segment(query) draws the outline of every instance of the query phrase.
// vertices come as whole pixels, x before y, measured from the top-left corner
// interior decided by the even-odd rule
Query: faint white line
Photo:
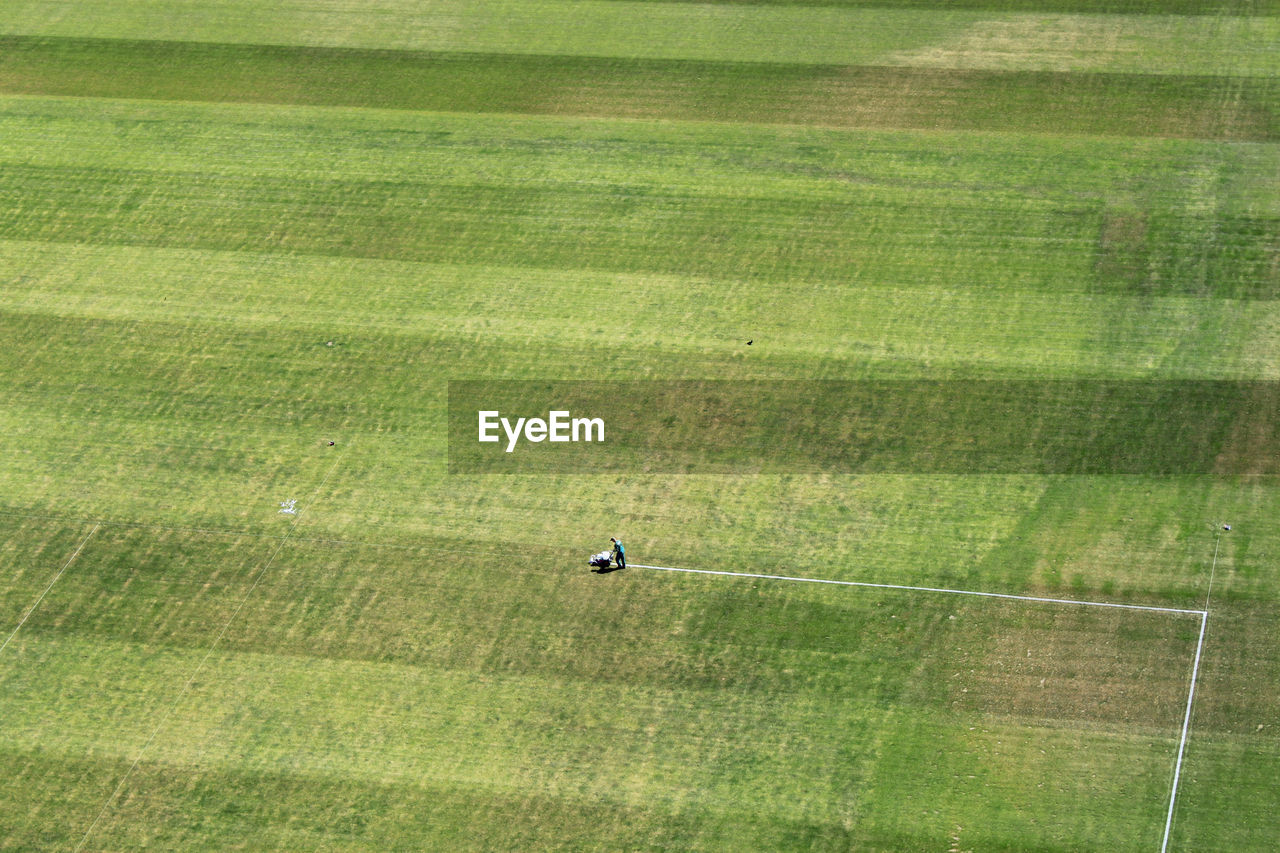
[[[1222,530],[1220,528],[1215,537],[1215,547],[1211,567],[1211,573],[1206,594],[1205,609],[1202,617],[1200,633],[1195,657],[1181,737],[1175,767],[1174,778],[1161,849],[1161,853],[1166,853],[1171,830],[1176,801],[1185,746],[1189,731],[1193,700],[1203,642],[1206,630],[1212,588],[1220,546]]]
[[[1202,616],[1199,635],[1182,729],[1175,767],[1173,782],[1161,849],[1161,853],[1166,853],[1172,824],[1179,784],[1185,746],[1188,735],[1195,689],[1208,615],[1206,611]]]
[[[1221,538],[1221,530],[1219,530],[1215,539],[1215,548],[1211,568],[1211,573],[1208,585],[1206,596],[1205,610],[1207,614],[1216,568],[1216,561],[1218,557],[1219,549]]]
[[[941,593],[1036,602],[1112,608],[1205,616],[1207,612],[1199,610],[1104,602],[1039,597],[969,590],[926,587],[788,576],[655,566],[629,563],[629,566],[665,571],[766,579],[884,589]]]
[[[1186,741],[1188,736],[1195,688],[1209,610],[1199,610],[1039,597],[977,591],[812,578],[657,566],[638,564],[628,564],[638,568],[687,573],[765,579],[871,588],[953,594],[1046,603],[1103,607],[1193,615],[1200,616],[1200,630],[1193,665],[1191,680],[1177,755],[1161,852],[1166,853],[1177,796]],[[1214,567],[1216,567],[1217,548],[1215,547]]]
[[[167,531],[204,533],[218,535],[237,536],[273,539],[282,537],[257,531],[228,528],[206,528],[186,526],[179,526],[106,518],[88,518],[58,515],[17,513],[6,511],[0,511],[0,516],[33,520],[55,521],[65,523],[96,523],[119,527]]]
[[[232,623],[252,595],[260,581],[285,545],[306,508],[292,519],[289,527],[243,597],[220,630],[203,658],[188,678],[178,696],[166,711],[140,750],[131,766],[121,779],[75,848],[77,852],[81,850],[140,762],[161,729],[189,691],[196,678],[203,669]],[[341,460],[339,455],[313,494],[319,495]]]
[[[99,528],[100,524],[95,524],[73,553],[63,565],[34,603],[27,611],[13,631],[0,647],[1,653],[29,618],[52,587],[76,558],[89,540]]]

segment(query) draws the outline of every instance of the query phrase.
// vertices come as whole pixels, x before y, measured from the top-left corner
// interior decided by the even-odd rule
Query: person
[[[625,569],[625,553],[623,545],[620,540],[611,537],[611,541],[613,545],[612,557],[613,556],[619,569]]]

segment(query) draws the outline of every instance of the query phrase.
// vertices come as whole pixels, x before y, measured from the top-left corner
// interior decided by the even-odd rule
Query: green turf
[[[34,611],[34,605],[57,578],[59,570],[66,565],[92,527],[87,524],[61,524],[39,519],[15,520],[11,518],[0,518],[3,529],[3,539],[0,545],[0,559],[6,567],[6,582],[0,600],[0,626],[0,645],[9,642],[15,628]]]
[[[932,68],[871,65],[822,65],[497,54],[441,53],[174,42],[7,37],[0,44],[0,91],[11,93],[382,107],[400,109],[530,113],[941,130],[1002,130],[1274,141],[1278,134],[1275,107],[1279,76],[1247,76]]]
[[[993,380],[941,381],[678,381],[602,382],[458,381],[449,383],[449,470],[451,474],[624,473],[639,469],[655,473],[743,473],[1094,474],[1205,475],[1275,477],[1280,449],[1271,436],[1278,396],[1274,382]],[[524,441],[506,434],[513,417],[562,411],[563,443]],[[486,412],[487,442],[478,441],[479,413]],[[571,441],[570,420],[590,431]],[[991,413],[1001,411],[1004,421],[995,423]]]
[[[958,67],[1261,76],[1276,76],[1280,66],[1272,46],[1280,30],[1274,2],[1202,3],[1190,10],[1188,0],[1165,0],[1135,8],[1131,0],[1087,0],[1072,8],[1060,0],[1042,4],[1018,0],[1002,10],[996,2],[924,3],[740,3],[702,4],[573,0],[393,0],[263,4],[247,0],[184,0],[181,14],[171,13],[165,0],[136,0],[130,3],[82,1],[59,5],[19,2],[10,3],[0,34],[68,38],[102,38],[480,53],[848,65],[939,65]]]
[[[1092,0],[957,0],[946,5],[950,9],[978,9],[1003,12],[1034,12],[1057,11],[1067,13],[1203,15],[1275,15],[1278,9],[1272,0],[1221,0],[1217,2],[1202,0]],[[845,8],[870,7],[938,10],[938,0],[613,0],[613,2],[704,2],[768,6],[829,6]]]
[[[693,138],[667,124],[519,122],[514,131],[490,118],[450,117],[392,122],[394,142],[375,124],[328,132],[308,122],[309,111],[245,130],[246,119],[263,111],[197,110],[198,124],[183,124],[179,153],[169,149],[175,132],[112,104],[93,126],[57,118],[72,105],[18,99],[10,145],[20,159],[3,176],[14,203],[0,213],[0,230],[9,239],[313,254],[537,268],[562,268],[841,285],[837,298],[856,285],[893,285],[1274,299],[1276,206],[1258,197],[1253,181],[1274,181],[1274,154],[1188,143],[1041,140],[1024,146],[981,135],[956,135],[941,149],[932,134],[894,136],[760,129],[726,131],[720,142],[706,145],[717,129],[700,129]],[[337,178],[322,170],[340,150],[353,169]],[[108,161],[91,167],[105,146]]]
[[[215,773],[292,774],[300,780],[345,780],[353,791],[436,778],[473,803],[522,790],[622,807],[660,834],[667,811],[699,816],[694,846],[795,841],[797,817],[815,830],[861,814],[866,826],[844,833],[847,844],[905,831],[894,816],[944,807],[944,821],[982,801],[1005,802],[1016,781],[992,775],[991,755],[1005,754],[1042,785],[1018,815],[996,809],[983,815],[986,837],[1028,833],[1053,847],[1078,840],[1125,849],[1157,823],[1191,635],[1177,629],[1183,617],[957,600],[942,596],[642,575],[607,588],[584,573],[548,572],[538,553],[507,565],[503,580],[455,568],[504,558],[498,547],[460,557],[438,548],[363,548],[305,541],[279,549],[271,539],[107,526],[89,542],[4,662],[7,743],[79,765],[108,753],[126,762],[145,746],[150,761]],[[1067,809],[1085,783],[1069,773],[1081,750],[1109,768],[1111,795],[1130,801],[1125,817],[1081,834]],[[1040,696],[1021,701],[1018,724],[987,717],[997,706],[1006,715],[1008,650],[987,649],[995,624],[1038,650],[1026,678],[1040,678]],[[164,827],[145,801],[128,800],[95,832],[97,844],[130,846]],[[430,821],[387,826],[385,815],[371,814],[354,840],[370,844],[389,830],[409,845],[439,840]],[[245,828],[217,821],[170,832],[174,843],[223,846]],[[896,769],[942,753],[950,756],[922,790],[903,786]],[[255,593],[211,658],[206,645],[251,585]],[[561,844],[603,840],[569,820],[549,827]],[[1101,715],[1078,701],[1082,690],[1124,704]],[[1053,650],[1053,639],[1076,636],[1096,647]],[[931,788],[951,787],[955,803],[940,804]],[[279,829],[261,816],[248,838]],[[953,786],[957,777],[973,780],[967,800]],[[96,789],[101,780],[90,771],[82,784]],[[1108,674],[1104,686],[1090,680],[1100,668]],[[271,575],[257,584],[255,563]],[[36,821],[25,832],[50,832]],[[75,825],[60,840],[75,842]],[[1096,645],[1108,633],[1120,642]]]
[[[643,564],[1023,594],[1210,611],[1170,850],[1269,850],[1278,829],[1277,705],[1275,405],[1280,349],[1280,199],[1274,3],[970,0],[959,4],[563,2],[302,3],[188,2],[9,4],[0,28],[0,643],[0,798],[0,848],[13,849],[1155,850],[1161,842],[1200,616],[644,570]],[[447,472],[447,382],[460,379],[901,380],[952,392],[984,380],[1163,389],[1149,410],[1131,411],[1072,468],[840,470],[838,441],[806,456],[804,429],[758,448],[736,475],[681,475],[639,467],[577,474],[464,476]],[[924,455],[956,453],[956,423],[1008,449],[1006,461],[1034,458],[1045,399],[962,395],[964,413],[914,417],[910,439]],[[597,576],[584,560],[620,534],[634,566]],[[1118,410],[1072,397],[1070,427],[1088,431]],[[1183,437],[1197,448],[1197,467],[1177,468]]]

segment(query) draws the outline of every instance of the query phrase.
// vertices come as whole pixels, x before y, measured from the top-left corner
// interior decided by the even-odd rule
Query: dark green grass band
[[[1169,381],[1017,381],[681,381],[585,382],[453,381],[449,382],[449,470],[454,473],[596,472],[606,470],[693,473],[784,471],[859,473],[1224,475],[1275,478],[1280,451],[1280,384],[1269,382]],[[494,442],[479,442],[479,412],[494,410],[514,424],[519,417],[547,419],[552,410],[568,412],[564,420],[598,418],[603,424],[603,441],[584,424],[577,441],[511,443],[500,425]]]
[[[655,3],[709,3],[724,5],[833,7],[838,8],[891,8],[945,11],[964,10],[989,10],[995,12],[1088,14],[1199,15],[1227,15],[1274,16],[1280,14],[1280,6],[1273,0],[944,0],[833,0],[640,0]]]
[[[926,200],[865,198],[851,191],[848,199],[751,198],[623,187],[609,194],[569,184],[461,185],[409,178],[370,180],[132,169],[7,165],[0,173],[0,237],[31,241],[298,253],[450,263],[475,263],[780,280],[858,281],[860,267],[888,247],[899,247],[916,265],[880,274],[982,282],[986,263],[1026,269],[1022,246],[1035,245],[1064,270],[1091,263],[1097,292],[1149,295],[1211,295],[1250,299],[1275,298],[1275,218],[1222,212],[1202,219],[1166,212],[1107,215],[1089,203],[1023,210],[1004,202],[946,206]],[[1214,231],[1213,242],[1186,248],[1176,235],[1189,224]],[[431,142],[423,136],[423,157],[431,156]]]
[[[302,850],[335,845],[354,850],[419,849],[513,850],[582,848],[635,849],[713,849],[731,841],[740,849],[850,849],[867,844],[877,849],[914,849],[928,843],[928,835],[890,834],[863,826],[856,830],[819,821],[756,814],[748,809],[721,814],[702,802],[676,809],[667,803],[628,803],[625,796],[603,799],[433,779],[391,783],[233,767],[193,769],[148,763],[141,766],[135,778],[141,792],[132,797],[125,813],[102,824],[95,839],[101,845],[128,847],[159,844],[183,849],[217,849],[233,846],[278,847],[283,833]],[[99,789],[108,790],[130,768],[127,760],[102,757],[72,757],[7,750],[0,754],[0,767],[20,784],[11,785],[4,801],[28,816],[15,824],[6,839],[16,849],[74,848],[102,804]],[[147,821],[138,817],[154,812],[204,816],[199,820]],[[45,794],[58,793],[61,809],[50,809]],[[995,839],[983,850],[1016,851]],[[307,816],[301,819],[299,803],[305,803]]]
[[[373,107],[398,109],[552,114],[856,127],[1008,131],[1249,140],[1279,139],[1277,79],[1251,78],[830,66],[474,54],[140,41],[11,37],[0,39],[0,93]]]

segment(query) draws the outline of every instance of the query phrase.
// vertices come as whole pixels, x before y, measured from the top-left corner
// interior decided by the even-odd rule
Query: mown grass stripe
[[[1101,607],[1180,614],[1205,615],[1205,611],[1179,608],[1162,607],[1114,602],[1106,602],[1021,595],[984,591],[915,586],[768,574],[646,565],[642,564],[628,563],[632,567],[661,571],[755,579],[848,586],[909,592],[923,592],[971,596],[1041,603]]]
[[[140,766],[128,799],[106,827],[99,828],[104,849],[132,849],[143,846],[188,850],[213,850],[233,848],[307,850],[337,847],[348,850],[515,850],[583,848],[686,850],[731,845],[739,849],[807,849],[824,844],[845,850],[857,843],[875,843],[887,850],[902,838],[881,840],[866,830],[856,832],[809,817],[789,818],[737,809],[724,816],[709,807],[677,807],[633,798],[626,791],[607,799],[495,783],[483,784],[440,778],[365,780],[278,768],[268,769],[227,764],[215,767],[155,762]],[[0,828],[0,844],[7,849],[71,849],[96,802],[96,787],[124,772],[128,761],[111,755],[72,755],[7,748],[0,751],[0,808],[23,817]],[[925,845],[932,837],[922,830],[910,840]],[[177,820],[156,818],[158,814],[192,816]]]
[[[285,546],[289,535],[294,531],[302,515],[298,514],[291,519],[289,527],[254,578],[244,595],[229,615],[202,658],[190,674],[172,705],[166,710],[137,754],[132,764],[122,777],[75,848],[78,851],[83,848],[93,834],[101,819],[111,807],[143,759],[154,740],[173,712],[183,700],[221,642],[227,631],[251,597],[281,551]],[[342,460],[341,454],[337,456],[314,493],[310,497],[313,502],[319,499],[326,484]]]
[[[1140,234],[1117,237],[1106,232],[1114,217],[1090,199],[1053,203],[971,199],[947,204],[939,193],[880,195],[852,185],[843,199],[800,197],[747,199],[695,191],[655,192],[644,186],[619,185],[608,191],[566,182],[494,186],[411,180],[388,173],[359,180],[149,170],[9,165],[0,177],[0,238],[28,241],[308,254],[451,264],[481,264],[766,281],[867,282],[885,285],[1009,286],[1025,290],[1273,299],[1279,287],[1273,271],[1275,218],[1216,210],[1204,213],[1158,210]],[[1213,244],[1201,245],[1152,232],[1182,224],[1217,229]]]
[[[712,848],[739,834],[719,824],[717,814],[736,824],[747,813],[752,831],[733,849],[759,849],[756,835],[803,819],[831,831],[856,797],[872,819],[845,826],[862,839],[903,803],[925,808],[933,799],[929,788],[954,784],[953,775],[983,764],[985,747],[1017,738],[1016,758],[1040,757],[1022,776],[1046,783],[1029,810],[1055,829],[1115,850],[1151,824],[1167,740],[1140,727],[1059,727],[1026,721],[992,720],[977,743],[964,737],[966,718],[947,711],[890,708],[858,695],[838,704],[769,694],[747,697],[733,692],[584,684],[570,680],[489,673],[484,678],[426,668],[356,665],[269,655],[227,655],[156,740],[153,759],[140,764],[118,805],[100,824],[93,843],[109,850],[140,846],[124,840],[171,832],[188,840],[173,847],[222,849],[260,830],[296,828],[299,814],[315,815],[313,841],[345,846],[343,811],[354,810],[376,831],[420,839],[474,820],[477,832],[495,824],[490,815],[440,817],[430,805],[409,811],[346,803],[347,795],[381,784],[406,793],[422,788],[456,787],[639,809],[660,828],[672,818],[698,816],[694,824]],[[40,763],[57,775],[48,782],[82,798],[80,777],[57,773],[59,763],[109,759],[121,748],[98,730],[89,696],[71,711],[67,733],[37,753]],[[152,674],[134,647],[59,641],[32,650],[71,679],[95,665],[135,682]],[[1069,771],[1083,753],[1101,770],[1091,789],[1115,797],[1136,789],[1145,796],[1117,799],[1108,821],[1076,829],[1077,783]],[[262,798],[253,777],[278,774],[288,780],[271,807],[245,809],[244,797]],[[562,848],[582,829],[550,815],[545,847]],[[992,773],[971,796],[1008,797],[1017,786]],[[902,780],[901,766],[923,761],[941,746],[949,747],[947,760]],[[14,786],[0,795],[8,808],[32,802],[31,787]],[[26,735],[2,746],[6,755],[36,753]],[[156,773],[181,775],[188,783],[173,791],[156,784]],[[988,814],[997,838],[1012,827],[995,807]],[[108,696],[104,707],[129,706],[126,696]],[[883,788],[866,784],[884,762]],[[114,760],[99,776],[123,772]],[[795,842],[780,840],[775,849],[793,849]],[[240,800],[239,809],[212,806]]]
[[[420,110],[624,117],[848,127],[987,130],[1267,141],[1280,139],[1280,79],[1268,78],[972,70],[470,54],[178,42],[10,37],[0,39],[0,93],[371,107]]]
[[[66,570],[81,552],[84,546],[99,528],[101,523],[95,523],[93,527],[85,536],[76,549],[61,567],[41,593],[19,621],[16,626],[0,646],[0,653],[5,649],[44,599],[50,590],[62,576]]]
[[[1280,5],[1273,0],[947,0],[945,5],[948,10],[978,10],[1009,13],[1055,12],[1069,14],[1215,15],[1242,15],[1271,16],[1280,15]],[[936,10],[940,0],[607,0],[622,3],[674,3],[759,6],[771,7],[784,6],[834,7],[852,9],[867,8]]]
[[[1077,8],[1052,0],[1044,7],[1016,0],[1007,8],[984,8],[971,2],[900,5],[761,3],[654,3],[596,0],[334,0],[321,3],[263,3],[252,0],[183,0],[181,16],[173,14],[171,0],[133,0],[126,4],[76,0],[56,3],[10,0],[0,33],[44,37],[138,39],[231,44],[258,44],[480,53],[852,65],[933,65],[933,59],[959,49],[964,60],[958,66],[1032,70],[1078,70],[1143,73],[1280,76],[1280,62],[1273,45],[1280,37],[1280,20],[1260,14],[1234,14],[1217,3],[1180,9],[1187,14],[1162,14],[1163,8],[1102,7],[1091,0]],[[1237,12],[1258,11],[1243,3]]]

